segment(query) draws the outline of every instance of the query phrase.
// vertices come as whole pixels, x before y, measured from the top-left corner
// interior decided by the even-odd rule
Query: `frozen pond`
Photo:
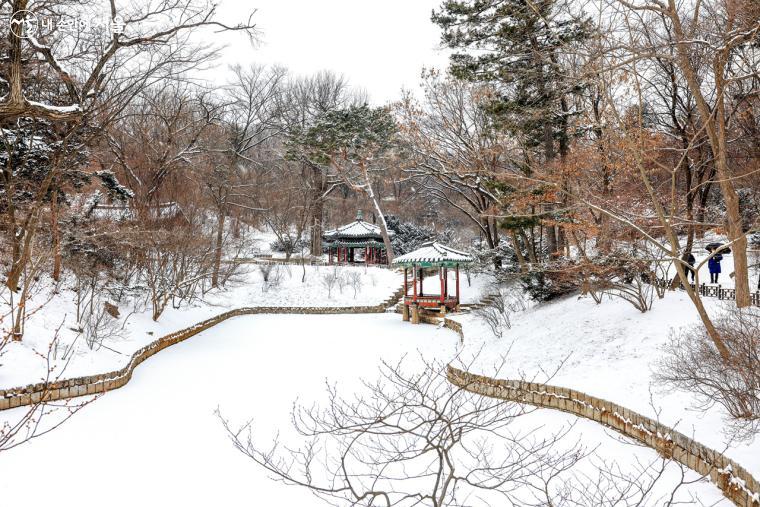
[[[309,493],[273,482],[249,460],[233,448],[214,412],[218,406],[226,417],[242,421],[252,417],[265,436],[289,427],[291,405],[296,398],[321,398],[326,377],[343,389],[352,390],[360,376],[374,377],[380,357],[392,360],[424,348],[426,356],[452,357],[459,337],[450,331],[402,323],[399,314],[323,316],[281,315],[241,317],[227,322],[160,353],[139,367],[128,386],[105,394],[56,431],[0,455],[0,495],[2,505],[54,506],[217,505],[325,505]]]
[[[126,387],[106,394],[56,431],[0,455],[0,495],[5,505],[62,506],[134,506],[138,505],[227,506],[276,505],[311,506],[326,505],[307,492],[271,481],[262,470],[233,448],[214,412],[218,406],[225,416],[240,423],[252,417],[258,436],[269,437],[279,431],[287,442],[290,425],[289,415],[294,400],[322,400],[326,378],[345,394],[357,391],[359,378],[375,379],[380,360],[396,361],[407,353],[412,361],[423,350],[426,358],[446,361],[456,355],[459,339],[453,332],[433,326],[404,324],[398,314],[365,315],[259,315],[233,319],[158,354],[139,367]],[[541,432],[574,423],[571,438],[582,440],[590,449],[598,446],[603,457],[630,463],[634,458],[644,462],[657,461],[655,452],[623,443],[595,423],[550,410],[539,410],[519,421]],[[719,500],[716,487],[703,484],[696,487],[701,500]],[[0,421],[14,412],[0,413]]]

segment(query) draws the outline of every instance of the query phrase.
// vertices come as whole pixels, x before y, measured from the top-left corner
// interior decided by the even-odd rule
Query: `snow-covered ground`
[[[214,413],[218,407],[227,418],[241,423],[252,417],[257,433],[264,438],[280,430],[284,443],[291,439],[289,413],[295,398],[308,405],[313,400],[324,400],[323,380],[327,378],[346,394],[360,390],[359,378],[374,379],[380,357],[393,361],[406,353],[413,359],[419,350],[426,358],[447,361],[457,353],[458,337],[447,329],[404,323],[397,314],[366,315],[260,315],[235,318],[160,353],[141,366],[126,387],[108,393],[53,432],[0,455],[0,488],[3,505],[61,506],[68,507],[158,505],[206,506],[295,505],[307,507],[325,505],[308,493],[275,482],[232,447]],[[643,464],[658,463],[654,451],[623,442],[598,424],[555,411],[539,410],[515,420],[515,432],[539,428],[537,438],[573,424],[566,441],[580,440],[589,450],[598,447],[595,456],[576,469],[582,487],[593,463],[616,460],[627,474],[636,460]],[[716,487],[702,482],[683,491],[707,504],[721,500]],[[678,478],[678,472],[671,466],[661,487]],[[15,411],[0,412],[0,419],[13,417]]]
[[[175,309],[169,306],[155,323],[152,319],[150,309],[143,309],[133,314],[130,307],[121,307],[118,325],[124,329],[117,338],[108,341],[99,350],[90,350],[81,336],[76,332],[75,293],[65,285],[61,291],[50,298],[50,290],[43,290],[28,306],[32,311],[44,303],[27,321],[23,342],[8,343],[0,362],[0,388],[9,388],[41,381],[47,373],[47,363],[41,359],[39,354],[46,356],[50,344],[59,328],[58,353],[53,359],[54,375],[59,375],[66,361],[62,357],[64,349],[74,341],[76,351],[63,372],[63,378],[106,372],[123,367],[133,351],[161,336],[234,308],[258,306],[326,307],[371,306],[381,303],[402,286],[402,276],[396,271],[382,268],[338,267],[337,272],[344,275],[357,273],[362,284],[355,295],[352,286],[339,287],[336,283],[329,297],[322,278],[337,269],[329,266],[276,265],[272,267],[268,283],[263,282],[263,273],[256,264],[243,265],[241,274],[224,289],[207,293],[201,301]]]
[[[684,292],[668,292],[664,300],[656,300],[651,311],[643,314],[621,299],[607,299],[599,306],[590,298],[568,297],[556,302],[534,306],[512,316],[512,327],[504,332],[502,338],[497,338],[475,314],[453,317],[463,322],[465,337],[465,357],[478,356],[471,370],[493,376],[494,368],[506,354],[506,363],[498,376],[502,378],[524,378],[546,381],[548,374],[558,371],[548,383],[577,390],[615,402],[652,418],[659,418],[661,422],[716,450],[728,449],[726,454],[742,464],[756,476],[760,476],[760,440],[749,442],[728,442],[724,433],[724,414],[717,405],[705,413],[693,409],[695,400],[689,395],[664,386],[660,388],[652,382],[655,366],[669,340],[671,330],[699,322],[699,317]],[[725,303],[705,298],[705,303],[712,313],[719,312]]]

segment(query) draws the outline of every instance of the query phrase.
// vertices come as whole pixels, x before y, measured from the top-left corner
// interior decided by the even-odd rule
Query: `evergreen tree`
[[[573,47],[589,37],[592,28],[589,20],[573,14],[561,0],[447,0],[431,19],[443,29],[442,41],[456,52],[451,57],[451,73],[458,78],[489,84],[493,90],[493,96],[484,106],[493,116],[497,125],[516,137],[525,148],[525,172],[531,172],[533,165],[544,165],[559,156],[564,157],[567,153],[571,134],[570,120],[574,113],[569,95],[582,91],[583,85],[573,75],[566,57]],[[550,221],[542,223],[549,255],[559,256],[564,249],[565,238],[563,229],[555,225],[564,218],[555,214],[556,196],[550,194],[540,208],[540,214]],[[568,207],[564,196],[562,209]]]
[[[379,218],[379,225],[389,263],[393,258],[393,249],[388,232],[388,227],[381,206],[381,199],[373,186],[377,176],[386,170],[385,158],[393,149],[398,128],[395,120],[386,107],[372,108],[365,104],[327,112],[318,119],[313,126],[300,135],[292,137],[289,141],[289,157],[297,160],[305,155],[308,159],[329,167],[334,172],[333,179],[340,181],[353,190],[363,192],[373,205],[374,211]]]
[[[455,76],[465,80],[490,83],[497,93],[490,102],[489,108],[502,127],[522,137],[528,147],[541,147],[546,160],[552,160],[557,152],[555,145],[559,142],[559,152],[563,154],[567,147],[569,117],[572,113],[566,95],[579,90],[580,85],[562,64],[562,53],[570,46],[586,39],[592,29],[589,21],[566,12],[561,3],[556,0],[447,0],[431,19],[443,29],[442,39],[445,45],[457,51],[451,56],[451,71]]]

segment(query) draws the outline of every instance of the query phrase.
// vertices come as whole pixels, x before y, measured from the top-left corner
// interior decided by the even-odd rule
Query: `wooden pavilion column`
[[[456,290],[456,302],[457,308],[459,307],[460,303],[460,291],[459,270],[459,265],[457,264],[455,268]]]
[[[408,268],[404,266],[404,297],[408,296]]]
[[[413,300],[415,304],[417,301],[417,266],[413,264],[413,271],[412,275],[413,281]]]
[[[444,270],[443,266],[439,266],[439,279],[441,291],[440,294],[440,301],[442,305],[445,303],[445,285],[443,277]]]
[[[424,296],[424,292],[423,288],[424,282],[424,270],[421,266],[419,269],[419,279],[420,287],[419,294],[420,296]]]

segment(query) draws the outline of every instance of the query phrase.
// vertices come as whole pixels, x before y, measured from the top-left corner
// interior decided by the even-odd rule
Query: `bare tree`
[[[486,86],[470,84],[448,77],[444,80],[434,73],[425,78],[425,101],[420,105],[410,97],[406,97],[399,109],[402,137],[405,141],[405,171],[423,190],[425,194],[454,208],[465,215],[480,231],[492,250],[500,244],[497,205],[504,198],[493,184],[498,174],[509,168],[508,153],[510,141],[506,135],[498,130],[484,108],[491,94]],[[519,245],[515,245],[515,250],[519,252]]]
[[[722,406],[730,418],[729,428],[734,435],[743,438],[753,438],[760,429],[760,346],[760,310],[754,308],[742,309],[730,304],[716,320],[716,325],[730,352],[730,361],[725,361],[715,348],[702,326],[695,326],[672,335],[667,354],[658,365],[657,378],[662,382],[698,396],[701,401],[698,407],[704,410],[715,404]]]
[[[662,55],[661,49],[672,50],[672,63],[677,68],[694,100],[699,117],[700,127],[707,137],[714,162],[717,178],[726,207],[725,228],[734,253],[737,304],[741,307],[750,306],[746,230],[742,222],[737,185],[737,176],[731,168],[730,157],[730,132],[733,119],[732,98],[739,88],[746,93],[748,87],[756,89],[758,57],[749,47],[760,37],[760,23],[757,16],[757,7],[748,2],[729,2],[725,1],[707,2],[699,9],[694,10],[670,0],[665,3],[645,1],[640,3],[618,0],[629,28],[638,32],[649,33],[650,37],[642,45],[636,43],[641,39],[634,34],[628,47],[634,59],[645,62],[655,54]],[[695,62],[710,62],[699,68]]]
[[[56,143],[27,207],[22,214],[12,202],[14,192],[7,193],[10,205],[3,209],[8,241],[11,246],[12,257],[5,284],[12,291],[18,290],[22,276],[31,257],[44,208],[52,201],[53,231],[57,229],[57,197],[51,201],[48,196],[68,164],[73,144],[97,138],[114,119],[121,116],[126,106],[140,91],[162,79],[181,76],[184,72],[209,61],[215,52],[212,47],[195,45],[190,39],[192,32],[206,28],[239,31],[255,35],[251,21],[233,26],[226,25],[216,19],[216,6],[202,0],[160,1],[142,5],[119,6],[113,1],[101,2],[112,23],[121,20],[117,30],[101,33],[93,32],[40,34],[28,30],[22,34],[9,28],[4,44],[8,54],[2,84],[7,91],[0,100],[0,122],[4,128],[20,118],[51,123],[56,136]],[[14,14],[15,27],[28,25],[35,11],[50,17],[62,17],[86,8],[85,2],[36,2],[32,4],[27,0],[14,0],[0,4],[4,16]],[[15,175],[12,166],[3,167],[3,183],[6,189],[12,187]],[[50,85],[43,93],[33,82],[42,74]],[[30,63],[38,67],[39,72],[28,72]]]
[[[292,416],[293,424],[304,443],[295,447],[276,438],[260,442],[251,422],[238,427],[218,414],[235,447],[280,482],[306,488],[332,505],[434,506],[489,505],[582,505],[584,498],[600,497],[602,501],[593,505],[642,505],[655,500],[651,486],[661,475],[647,464],[630,475],[613,466],[600,466],[600,476],[595,484],[592,477],[573,477],[573,468],[591,453],[568,438],[569,426],[551,434],[539,434],[530,429],[516,430],[513,423],[530,411],[512,403],[471,393],[447,382],[444,365],[430,361],[414,374],[404,369],[403,360],[396,364],[382,363],[378,381],[363,381],[363,391],[348,397],[342,396],[334,386],[327,384],[327,405],[295,406]],[[671,505],[666,496],[662,505]]]

